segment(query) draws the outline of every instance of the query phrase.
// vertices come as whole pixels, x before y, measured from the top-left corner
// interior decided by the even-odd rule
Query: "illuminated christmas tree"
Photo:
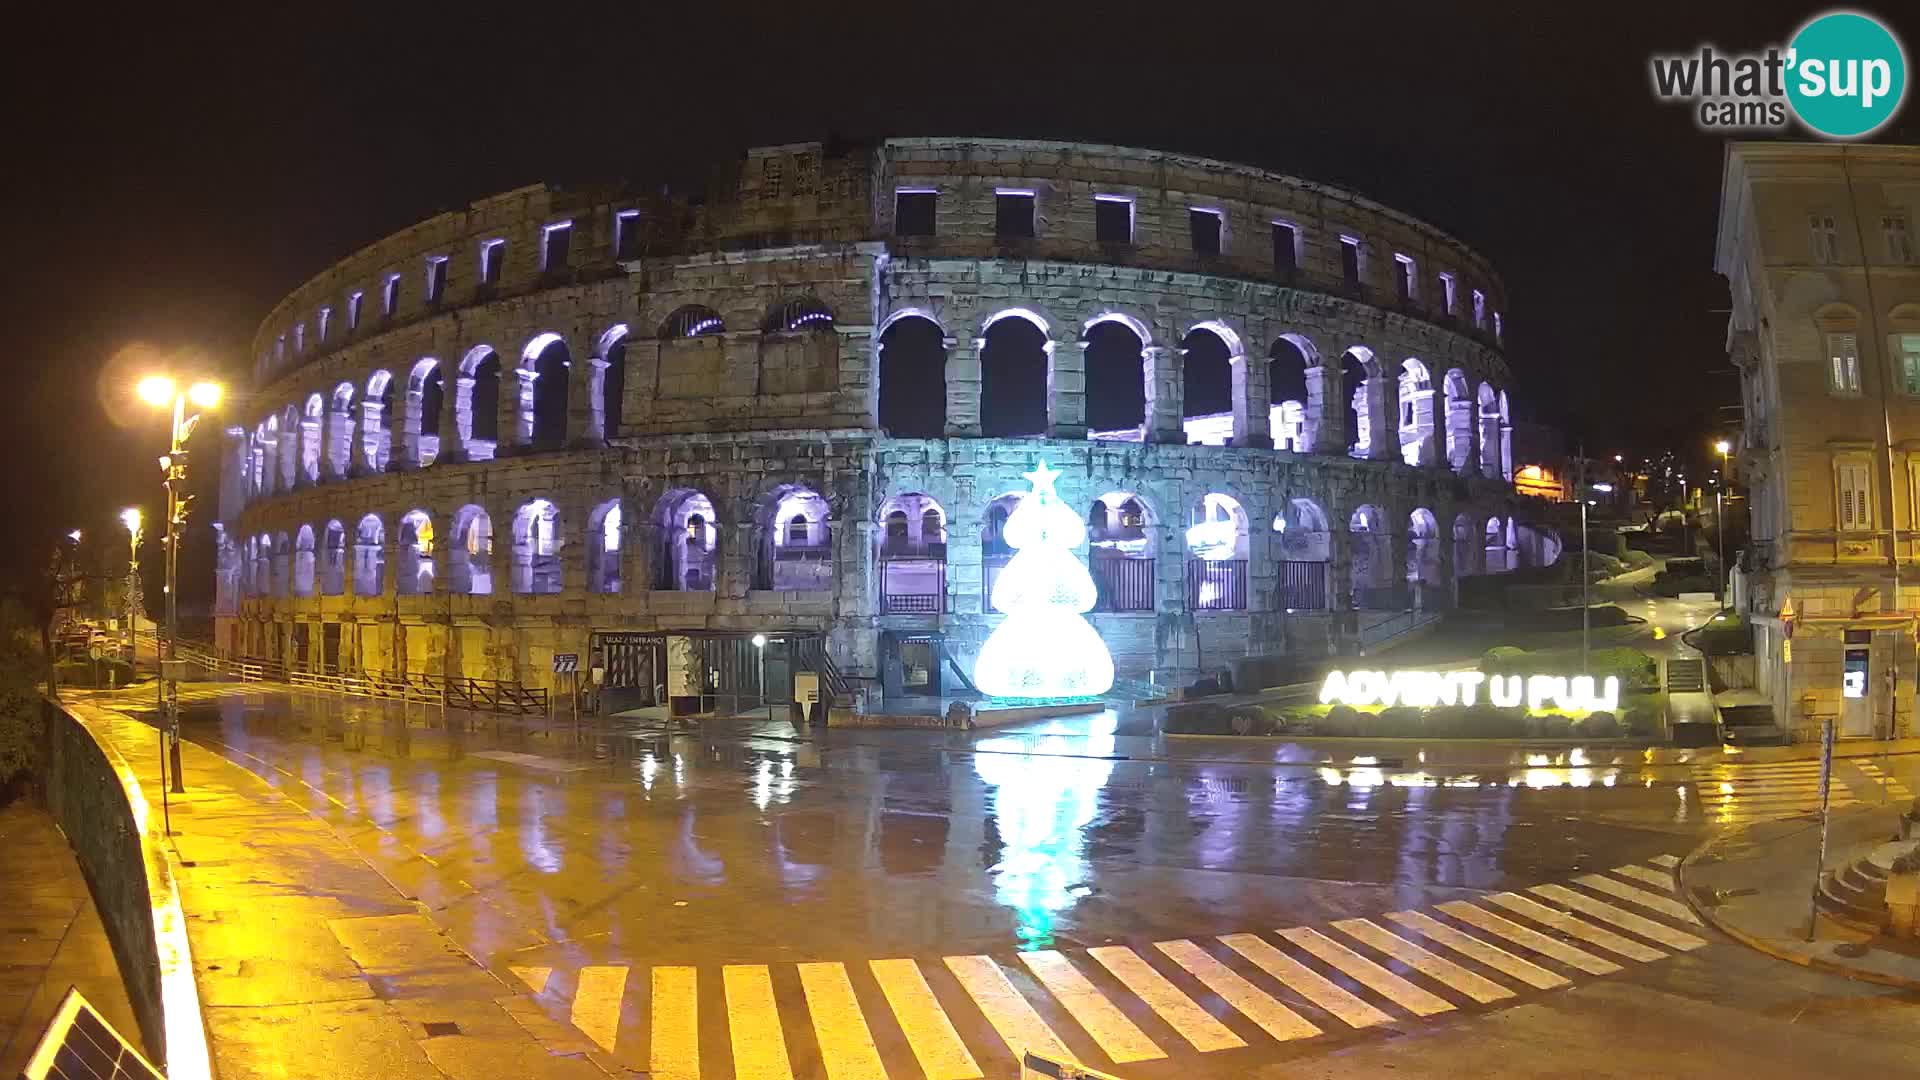
[[[1112,659],[1102,639],[1081,614],[1094,608],[1098,594],[1087,568],[1071,551],[1087,542],[1086,526],[1059,498],[1054,487],[1058,473],[1041,462],[1033,472],[1024,474],[1034,487],[1008,518],[1002,531],[1005,542],[1017,552],[1002,570],[992,588],[991,605],[1008,616],[984,643],[975,666],[975,684],[985,693],[999,697],[1030,698],[1088,697],[1102,694],[1112,687],[1114,672]]]

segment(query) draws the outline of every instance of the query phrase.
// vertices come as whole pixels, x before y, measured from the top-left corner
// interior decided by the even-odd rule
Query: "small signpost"
[[[1822,730],[1819,786],[1820,802],[1820,839],[1813,883],[1807,941],[1815,941],[1819,906],[1819,889],[1827,850],[1828,828],[1830,817],[1830,794],[1836,725],[1834,719],[1830,717],[1824,720]]]
[[[579,653],[554,653],[553,658],[553,671],[556,676],[566,675],[573,720],[577,728],[579,717],[579,687],[578,683],[579,661]]]

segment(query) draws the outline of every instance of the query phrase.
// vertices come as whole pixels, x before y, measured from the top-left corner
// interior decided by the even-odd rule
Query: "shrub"
[[[1627,733],[1634,735],[1650,735],[1657,730],[1659,715],[1656,705],[1649,702],[1642,702],[1631,706],[1626,710],[1623,722]]]
[[[1422,709],[1409,707],[1387,708],[1377,715],[1369,733],[1385,737],[1417,737],[1425,733]]]
[[[1237,735],[1265,735],[1273,728],[1266,713],[1256,706],[1247,705],[1234,708],[1229,715],[1228,721],[1231,731]]]
[[[21,606],[12,600],[0,605],[0,805],[4,805],[20,791],[36,763],[41,722],[40,713],[38,632]]]
[[[1620,724],[1613,713],[1605,711],[1598,711],[1578,720],[1573,725],[1576,735],[1581,738],[1615,738],[1620,734]]]
[[[1636,687],[1652,687],[1657,685],[1657,664],[1653,659],[1637,649],[1622,646],[1597,650],[1590,654],[1591,674],[1601,680],[1608,676],[1618,676],[1624,690]]]
[[[1316,727],[1316,733],[1334,736],[1350,736],[1359,734],[1361,719],[1359,711],[1350,706],[1336,705],[1329,710],[1322,721]]]

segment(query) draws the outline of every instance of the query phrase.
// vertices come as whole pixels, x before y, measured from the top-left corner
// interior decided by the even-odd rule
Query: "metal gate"
[[[595,633],[591,648],[598,654],[598,665],[605,668],[604,688],[612,690],[632,691],[638,705],[662,705],[666,675],[665,652],[665,635],[652,633],[613,633]]]

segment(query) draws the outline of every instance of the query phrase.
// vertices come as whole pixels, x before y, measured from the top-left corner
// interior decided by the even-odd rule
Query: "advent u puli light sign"
[[[1551,707],[1570,712],[1612,711],[1619,707],[1619,679],[1613,675],[1597,681],[1592,675],[1489,675],[1476,671],[1333,671],[1328,673],[1319,695],[1321,703],[1354,706],[1394,706],[1425,707],[1479,704],[1484,686],[1486,701],[1495,707],[1541,709]]]

